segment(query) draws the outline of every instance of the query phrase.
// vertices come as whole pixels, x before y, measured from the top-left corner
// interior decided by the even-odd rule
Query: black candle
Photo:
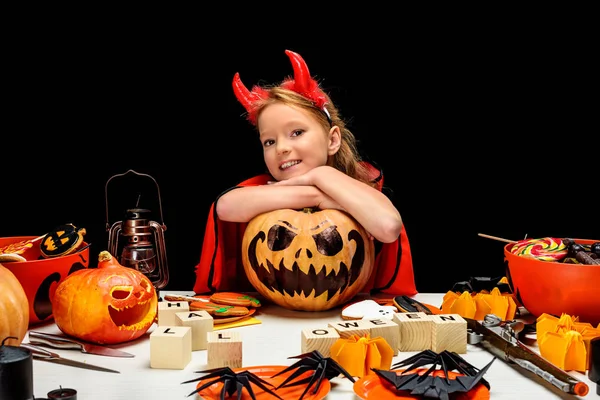
[[[53,390],[47,393],[48,399],[74,400],[77,400],[77,392],[75,389],[65,388],[60,387],[59,389]]]
[[[0,399],[30,400],[34,399],[33,392],[33,360],[31,352],[27,349],[3,344],[9,338],[4,338],[0,347]]]

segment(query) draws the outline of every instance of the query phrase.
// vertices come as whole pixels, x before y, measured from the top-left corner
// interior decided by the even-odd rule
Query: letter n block
[[[365,336],[366,334],[370,334],[370,329],[363,324],[361,324],[361,320],[351,320],[353,321],[332,322],[327,325],[333,328],[339,333],[340,338],[347,339],[354,335],[361,337]]]
[[[177,325],[186,326],[190,327],[192,330],[192,351],[207,349],[207,333],[213,331],[214,323],[213,325],[214,320],[212,316],[207,312],[203,310],[198,311],[182,312],[176,313],[177,321]]]
[[[435,352],[439,353],[445,350],[459,354],[463,354],[467,353],[467,322],[458,314],[441,314],[439,315],[432,315],[430,316],[433,322],[432,339],[432,344],[431,349]]]
[[[307,328],[301,331],[301,350],[302,354],[311,352],[317,350],[324,358],[330,357],[330,352],[331,346],[341,337],[336,330],[332,328]]]
[[[189,304],[187,301],[177,302],[167,301],[163,301],[158,303],[158,320],[157,322],[158,326],[178,326],[178,321],[176,317],[176,313],[181,312],[185,312],[189,311]]]
[[[216,332],[207,332],[207,357],[208,369],[227,367],[234,368],[242,368],[242,342],[240,332]]]
[[[361,319],[359,325],[364,327],[370,330],[370,338],[383,337],[394,351],[393,355],[397,356],[400,345],[400,330],[398,324],[388,319]]]
[[[395,313],[392,321],[398,324],[400,333],[400,340],[399,351],[404,352],[430,350],[431,346],[433,323],[429,315],[422,312],[415,313]]]
[[[183,369],[188,365],[191,360],[192,336],[191,328],[182,326],[158,326],[150,335],[150,364],[151,368],[166,369]]]

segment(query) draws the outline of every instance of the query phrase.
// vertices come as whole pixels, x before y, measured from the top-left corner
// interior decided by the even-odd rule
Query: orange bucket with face
[[[563,313],[579,317],[579,322],[588,322],[595,326],[600,323],[600,265],[577,264],[557,262],[541,261],[533,258],[516,255],[510,252],[515,243],[509,243],[504,248],[504,260],[507,274],[512,288],[517,298],[530,313],[537,317],[544,313],[551,314],[560,317]],[[575,243],[590,245],[600,240],[574,239]]]
[[[40,250],[40,246],[35,244],[22,254],[28,261],[16,262],[3,262],[2,265],[11,271],[22,285],[29,302],[29,325],[36,324],[52,319],[52,299],[57,286],[70,274],[80,269],[89,268],[89,247],[85,241],[77,247],[84,250],[76,250],[71,254],[49,258],[43,258]],[[0,238],[0,248],[14,243],[36,239],[35,235],[25,237],[12,237]]]

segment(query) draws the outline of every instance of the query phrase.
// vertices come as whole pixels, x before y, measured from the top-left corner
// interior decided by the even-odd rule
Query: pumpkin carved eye
[[[327,228],[321,232],[313,236],[318,252],[326,256],[334,256],[342,250],[344,245],[343,240],[337,228],[338,227],[334,225]]]
[[[269,230],[267,244],[268,248],[272,251],[279,251],[284,250],[289,247],[294,239],[297,235],[296,233],[284,226],[278,224],[274,224]]]

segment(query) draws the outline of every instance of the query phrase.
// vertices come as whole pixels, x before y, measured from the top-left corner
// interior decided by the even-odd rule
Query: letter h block
[[[175,326],[179,325],[176,313],[181,312],[189,312],[189,304],[187,301],[179,302],[163,301],[158,303],[158,320],[157,322],[158,326]]]
[[[192,333],[190,327],[178,326],[158,326],[150,335],[150,364],[151,368],[166,369],[183,369],[188,365],[191,360],[192,344]]]
[[[325,358],[330,357],[330,352],[331,346],[341,337],[336,330],[332,328],[307,328],[302,330],[301,335],[301,350],[302,354],[309,353],[316,350]]]
[[[242,368],[242,342],[240,332],[216,332],[207,332],[207,357],[208,369],[227,367],[234,368]]]

